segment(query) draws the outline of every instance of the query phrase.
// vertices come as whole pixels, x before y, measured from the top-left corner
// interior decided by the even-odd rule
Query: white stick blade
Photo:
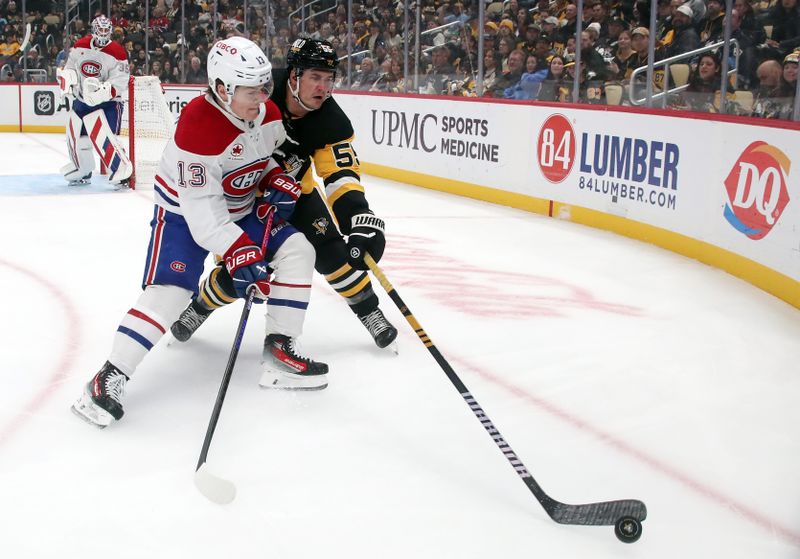
[[[229,504],[235,499],[236,493],[236,488],[233,483],[217,476],[210,472],[205,462],[196,472],[194,478],[195,485],[202,494],[211,501],[218,504]]]

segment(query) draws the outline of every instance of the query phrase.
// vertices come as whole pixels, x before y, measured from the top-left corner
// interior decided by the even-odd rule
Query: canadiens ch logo
[[[178,261],[173,261],[170,265],[171,269],[176,272],[181,273],[185,272],[186,268],[186,264],[182,262]]]
[[[101,66],[99,63],[90,60],[85,62],[81,66],[81,72],[84,76],[89,77],[96,77],[100,74]]]
[[[327,232],[327,228],[329,227],[330,223],[327,218],[321,217],[313,221],[312,224],[316,231],[316,234],[323,235]]]
[[[231,148],[231,156],[234,158],[241,158],[242,155],[244,150],[242,144],[238,143]]]

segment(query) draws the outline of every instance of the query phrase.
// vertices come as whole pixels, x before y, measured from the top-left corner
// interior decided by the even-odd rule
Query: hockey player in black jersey
[[[371,211],[360,181],[359,162],[352,144],[354,132],[349,118],[331,96],[338,63],[335,51],[329,42],[307,38],[295,40],[287,55],[287,70],[273,69],[274,90],[271,97],[281,110],[288,139],[273,155],[303,187],[290,223],[305,235],[316,250],[315,268],[346,301],[381,349],[395,342],[397,331],[384,316],[366,270],[365,253],[370,253],[377,263],[383,254],[385,245],[384,222]],[[180,341],[186,341],[215,309],[236,300],[225,266],[216,268],[201,283],[198,296],[171,327],[172,334]],[[315,181],[313,169],[323,181],[324,196]],[[269,359],[268,349],[265,345],[265,359]]]

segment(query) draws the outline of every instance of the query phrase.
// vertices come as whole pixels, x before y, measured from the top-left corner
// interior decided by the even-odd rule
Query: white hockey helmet
[[[210,88],[219,101],[229,110],[229,104],[237,86],[261,87],[265,88],[266,94],[270,94],[273,86],[271,73],[272,67],[265,53],[253,42],[243,37],[235,36],[217,41],[210,50],[207,60],[207,71]],[[227,103],[220,100],[215,89],[218,81],[223,84],[229,99]]]
[[[94,44],[101,48],[107,45],[111,40],[113,29],[112,21],[104,15],[100,15],[91,22],[91,30],[94,41]]]

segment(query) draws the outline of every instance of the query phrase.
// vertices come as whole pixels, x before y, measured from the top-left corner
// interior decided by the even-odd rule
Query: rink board
[[[337,99],[352,120],[356,135],[356,148],[366,173],[589,225],[650,242],[728,271],[800,308],[800,183],[793,159],[799,124],[723,118],[709,119],[689,115],[580,106],[433,97],[336,92]],[[59,98],[55,84],[11,84],[0,87],[0,131],[63,131],[69,106]],[[203,91],[203,86],[165,86],[169,108],[177,116],[185,104]]]

